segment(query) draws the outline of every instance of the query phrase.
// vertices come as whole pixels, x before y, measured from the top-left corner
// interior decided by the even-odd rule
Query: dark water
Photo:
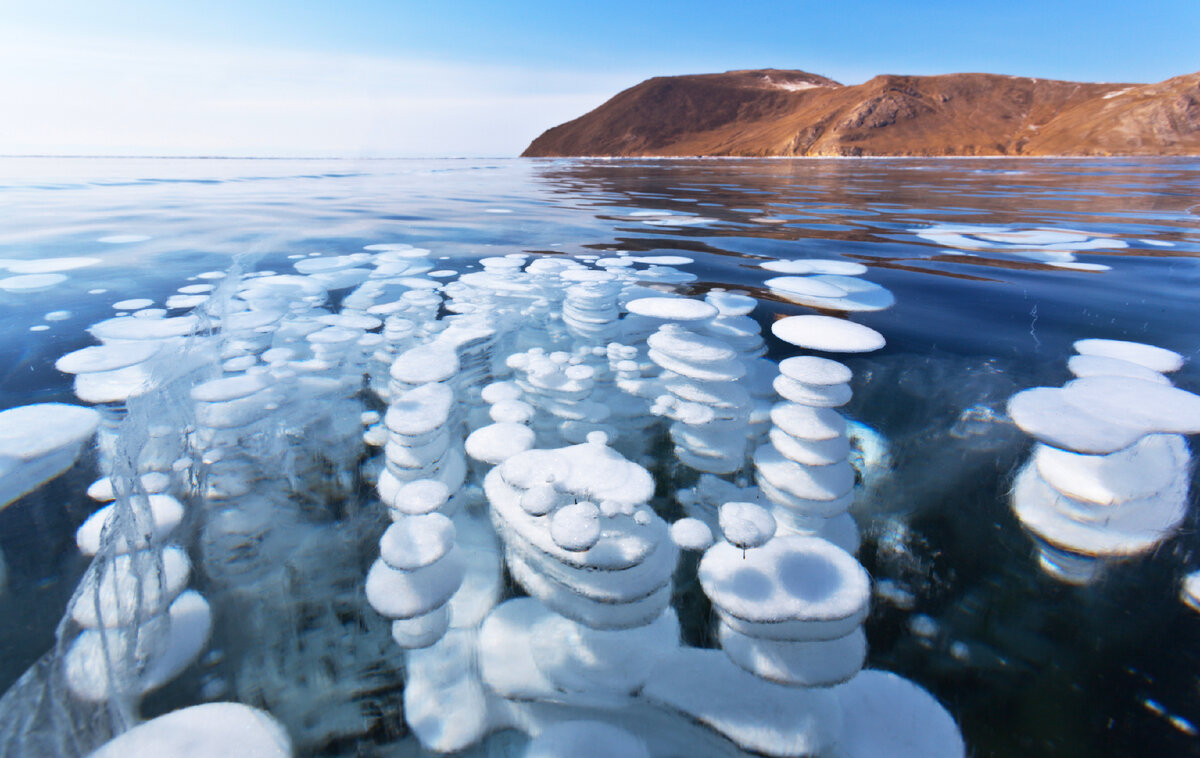
[[[118,301],[143,297],[159,303],[200,274],[228,269],[288,271],[299,256],[351,254],[370,244],[400,242],[430,249],[440,267],[467,272],[480,257],[508,254],[601,255],[616,251],[692,258],[682,269],[700,276],[691,292],[720,287],[749,291],[762,302],[754,315],[765,325],[778,316],[812,312],[766,289],[761,261],[826,258],[864,263],[866,279],[892,291],[896,302],[890,309],[851,315],[887,336],[885,350],[846,361],[857,373],[849,413],[887,438],[894,474],[855,513],[866,537],[860,558],[877,583],[900,594],[875,598],[868,626],[871,666],[898,671],[934,692],[959,721],[972,754],[979,756],[1200,756],[1200,614],[1178,602],[1180,577],[1200,566],[1196,481],[1185,526],[1150,555],[1113,566],[1099,583],[1081,588],[1063,585],[1038,571],[1032,543],[1008,509],[1007,489],[1030,443],[1002,418],[971,425],[979,413],[1003,414],[1004,402],[1020,388],[1065,383],[1072,341],[1088,337],[1137,340],[1176,350],[1190,361],[1173,379],[1179,387],[1200,391],[1200,160],[558,160],[331,161],[110,159],[0,159],[0,265],[69,256],[98,259],[90,265],[61,270],[64,280],[32,292],[0,288],[0,408],[70,398],[70,380],[51,365],[61,354],[93,343],[85,327],[112,315]],[[53,643],[53,629],[83,567],[70,534],[91,508],[78,495],[88,472],[78,471],[0,512],[0,543],[9,567],[8,589],[0,597],[1,690]],[[668,211],[669,225],[653,224],[637,211]],[[771,341],[772,359],[792,352]],[[708,220],[675,226],[687,214]]]

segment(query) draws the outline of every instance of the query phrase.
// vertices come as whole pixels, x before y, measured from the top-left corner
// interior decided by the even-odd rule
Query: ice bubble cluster
[[[1015,424],[1038,441],[1029,462],[1018,472],[1012,492],[1012,506],[1022,525],[1034,535],[1042,568],[1062,581],[1083,585],[1095,579],[1106,560],[1134,556],[1151,550],[1177,528],[1187,513],[1191,457],[1184,435],[1200,433],[1200,396],[1174,387],[1164,374],[1181,368],[1183,356],[1156,346],[1118,340],[1086,339],[1075,342],[1077,353],[1067,364],[1076,378],[1060,388],[1041,387],[1025,390],[1010,398],[1007,411]]]
[[[63,636],[66,697],[122,715],[110,733],[136,722],[141,697],[189,668],[214,638],[225,644],[192,669],[213,699],[232,688],[238,699],[269,709],[302,753],[360,734],[369,720],[378,733],[411,735],[426,750],[447,754],[480,746],[493,731],[516,730],[530,737],[525,755],[741,755],[865,757],[873,753],[961,758],[964,749],[953,721],[929,694],[895,675],[863,671],[870,580],[856,558],[858,531],[848,511],[856,490],[845,419],[835,409],[851,400],[851,370],[840,362],[811,355],[770,362],[753,297],[717,289],[695,298],[678,256],[492,256],[464,274],[434,267],[427,249],[389,242],[355,254],[296,256],[294,273],[204,274],[159,308],[107,319],[90,328],[97,341],[58,360],[88,408],[27,406],[0,428],[0,475],[17,495],[70,467],[95,432],[98,509],[75,534],[81,553],[95,558],[68,607]],[[230,750],[220,736],[193,735],[198,750],[287,755],[289,738],[263,713],[229,702],[171,712],[119,736],[99,754],[171,752],[170,727],[185,735],[203,718],[240,723],[247,743]],[[795,316],[776,321],[771,332],[784,342],[826,352],[866,352],[884,346],[874,329],[826,316]],[[685,646],[673,596],[682,550],[699,553],[699,588],[715,608],[714,650]],[[884,302],[879,291],[839,280],[861,274],[856,264],[812,261],[780,272],[811,275],[802,286],[853,311]],[[9,431],[41,427],[48,413],[62,414],[51,437]],[[699,217],[667,217],[669,224],[700,223]]]
[[[1075,253],[1121,249],[1129,246],[1124,241],[1105,234],[1066,229],[1038,228],[1016,228],[996,226],[957,225],[947,224],[913,230],[918,237],[942,246],[964,251],[973,251],[967,255],[1000,252],[1048,264],[1055,267],[1087,271],[1103,271],[1109,269],[1108,265],[1078,262]]]
[[[765,261],[760,266],[769,271],[788,274],[767,279],[764,283],[771,293],[785,300],[828,311],[857,312],[884,310],[894,305],[895,299],[891,292],[883,286],[857,277],[867,272],[867,266],[849,261],[820,259]]]

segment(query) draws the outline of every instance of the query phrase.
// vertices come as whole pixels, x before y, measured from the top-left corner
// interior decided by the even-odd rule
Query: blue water
[[[1185,527],[1151,555],[1119,565],[1099,584],[1080,589],[1059,584],[1038,571],[1031,542],[1007,508],[1007,486],[1028,449],[1028,440],[1001,420],[972,428],[968,408],[1002,413],[1005,400],[1021,388],[1065,383],[1072,341],[1090,336],[1141,341],[1176,350],[1190,361],[1172,380],[1200,392],[1200,160],[233,160],[0,158],[0,281],[15,262],[84,256],[98,261],[62,271],[65,280],[34,292],[0,288],[0,408],[71,398],[70,378],[52,368],[59,355],[94,343],[84,329],[114,314],[113,303],[143,297],[157,304],[207,271],[289,271],[299,257],[356,253],[369,244],[402,242],[430,249],[439,267],[468,272],[481,257],[518,253],[541,255],[679,255],[694,261],[679,267],[699,276],[692,293],[723,286],[757,295],[759,321],[812,311],[764,288],[762,261],[825,258],[865,263],[865,278],[893,292],[894,307],[851,316],[887,336],[885,350],[846,361],[856,371],[855,397],[847,411],[888,438],[897,475],[893,488],[856,515],[867,539],[859,557],[877,582],[906,589],[913,602],[875,601],[867,628],[871,665],[900,672],[934,692],[958,720],[976,756],[1200,755],[1200,615],[1177,601],[1179,577],[1200,566],[1196,481]],[[53,644],[54,627],[81,571],[71,535],[91,507],[64,479],[0,512],[0,546],[9,565],[8,588],[0,603],[0,648],[10,652],[0,669],[0,691]],[[639,210],[705,218],[699,224],[657,225]],[[1013,233],[1058,234],[1061,246],[1002,236]],[[967,234],[970,247],[954,247],[953,234]],[[771,341],[772,359],[791,353]]]

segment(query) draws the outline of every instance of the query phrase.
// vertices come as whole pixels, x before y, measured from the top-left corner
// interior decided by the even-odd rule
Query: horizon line
[[[280,155],[183,155],[161,154],[91,154],[87,153],[59,154],[40,153],[36,154],[8,154],[0,153],[0,159],[17,158],[127,159],[221,160],[495,160],[522,157],[518,155],[499,156],[441,155],[419,156],[358,156],[336,155],[300,156]]]

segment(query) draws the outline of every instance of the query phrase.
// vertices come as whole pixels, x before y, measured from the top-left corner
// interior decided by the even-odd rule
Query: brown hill
[[[624,91],[591,112],[543,133],[528,146],[523,156],[846,156],[869,155],[914,156],[973,155],[1200,155],[1200,72],[1153,84],[1080,83],[986,74],[927,76],[883,75],[851,87],[805,72],[768,69],[650,79]]]

